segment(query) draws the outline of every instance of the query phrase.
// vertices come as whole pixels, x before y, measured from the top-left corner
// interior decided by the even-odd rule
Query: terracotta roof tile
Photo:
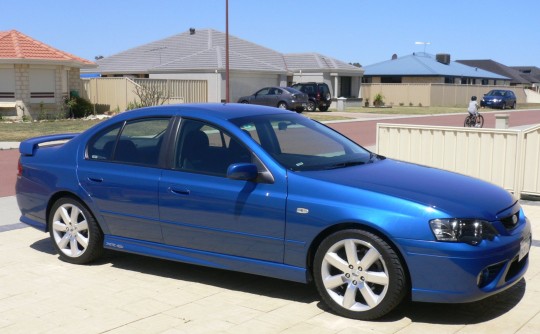
[[[0,32],[0,59],[38,59],[45,60],[68,61],[73,61],[88,65],[93,65],[94,63],[90,61],[57,49],[34,39],[15,30]]]

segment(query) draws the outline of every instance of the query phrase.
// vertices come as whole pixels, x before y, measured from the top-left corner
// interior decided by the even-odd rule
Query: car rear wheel
[[[283,109],[287,109],[287,104],[284,102],[279,102],[277,106],[278,108]]]
[[[314,101],[310,100],[309,100],[307,104],[307,106],[306,110],[310,112],[314,112],[316,109],[316,105]]]
[[[355,319],[368,320],[381,317],[391,311],[400,304],[406,294],[408,284],[401,261],[396,253],[389,244],[379,237],[369,232],[360,230],[343,230],[335,233],[323,240],[315,255],[313,270],[316,287],[323,301],[334,311],[339,315]]]
[[[52,207],[49,216],[49,226],[50,236],[54,246],[59,254],[61,260],[71,263],[78,264],[82,264],[90,262],[98,258],[103,253],[103,234],[98,226],[94,217],[88,209],[79,201],[70,197],[65,197],[58,200]]]

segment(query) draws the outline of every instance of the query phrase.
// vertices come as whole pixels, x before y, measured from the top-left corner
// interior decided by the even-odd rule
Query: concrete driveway
[[[501,294],[477,303],[456,305],[417,303],[406,302],[396,311],[378,321],[359,321],[343,318],[330,313],[320,301],[313,286],[257,276],[172,262],[110,251],[98,262],[85,266],[73,265],[60,261],[55,253],[47,234],[18,223],[18,211],[14,196],[0,198],[0,294],[0,332],[5,333],[256,333],[527,333],[540,333],[540,249],[540,202],[521,201],[532,222],[534,239],[530,254],[530,266],[525,278],[512,288]]]

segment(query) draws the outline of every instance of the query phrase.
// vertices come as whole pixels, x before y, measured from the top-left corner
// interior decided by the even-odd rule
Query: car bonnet
[[[471,177],[439,169],[402,162],[388,159],[370,164],[331,170],[308,172],[301,172],[302,176],[320,180],[330,183],[395,197],[432,207],[445,212],[451,216],[463,218],[479,218],[493,220],[497,213],[512,206],[517,200],[507,191],[493,184]],[[355,200],[355,196],[350,196],[351,200]]]

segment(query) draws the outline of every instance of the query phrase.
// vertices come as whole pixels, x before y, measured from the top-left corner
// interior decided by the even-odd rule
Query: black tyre
[[[306,110],[309,112],[314,112],[316,109],[316,105],[315,101],[311,100],[308,100]]]
[[[464,127],[468,127],[475,126],[471,123],[473,123],[472,118],[469,114],[465,119],[464,123]]]
[[[82,264],[90,262],[98,258],[103,252],[103,235],[94,217],[84,204],[73,198],[67,196],[56,201],[49,213],[49,220],[48,224],[51,239],[55,248],[59,255],[61,260],[71,263],[78,264]]]
[[[243,100],[239,103],[246,104],[248,104],[248,101],[247,100]]]
[[[511,107],[511,109],[516,109],[516,102],[514,102]]]
[[[328,111],[329,107],[328,105],[324,106],[319,106],[319,110],[323,112],[324,112]]]
[[[323,301],[337,314],[345,317],[362,320],[369,320],[379,318],[390,312],[401,303],[407,292],[408,287],[407,278],[400,260],[395,251],[381,238],[371,233],[360,230],[343,230],[335,233],[326,238],[317,249],[314,260],[313,273],[317,289]]]
[[[484,124],[484,118],[483,116],[479,114],[477,117],[476,123],[477,127],[478,127],[482,128]]]
[[[277,106],[277,108],[283,109],[287,109],[288,108],[287,103],[283,102],[279,102]]]
[[[506,104],[504,101],[501,106],[501,109],[504,110],[506,109]]]

